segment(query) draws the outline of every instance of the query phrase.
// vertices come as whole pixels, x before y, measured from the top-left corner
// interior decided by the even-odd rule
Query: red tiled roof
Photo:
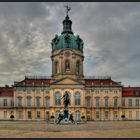
[[[13,87],[0,87],[0,96],[13,96],[14,92],[14,91]]]
[[[123,97],[136,97],[140,96],[140,87],[123,87],[122,94]]]

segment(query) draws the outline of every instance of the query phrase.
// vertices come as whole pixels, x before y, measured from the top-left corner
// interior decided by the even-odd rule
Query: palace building
[[[86,120],[122,120],[122,115],[125,115],[126,120],[140,120],[140,87],[124,87],[120,82],[116,82],[107,76],[94,76],[88,77],[84,76],[83,70],[84,60],[83,50],[84,44],[82,40],[79,35],[75,36],[72,30],[72,22],[67,12],[66,16],[62,23],[63,23],[63,30],[61,35],[56,35],[52,41],[51,45],[52,45],[51,59],[52,63],[52,74],[50,77],[44,76],[27,76],[21,81],[16,82],[11,86],[0,87],[0,120],[10,120],[10,115],[13,114],[14,116],[14,120],[50,120],[52,115],[56,119],[59,112],[63,107],[63,103],[61,100],[61,98],[66,91],[69,93],[71,102],[69,107],[73,115],[75,120],[81,120],[81,117],[84,115]]]

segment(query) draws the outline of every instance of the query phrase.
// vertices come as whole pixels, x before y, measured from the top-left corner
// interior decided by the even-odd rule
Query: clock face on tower
[[[66,56],[64,57],[69,57],[70,56],[70,52],[68,51],[67,52],[66,51],[64,55]]]

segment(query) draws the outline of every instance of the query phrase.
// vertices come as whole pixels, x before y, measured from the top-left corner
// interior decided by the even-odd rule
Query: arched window
[[[60,98],[61,100],[61,96],[60,92],[56,92],[55,95],[55,105],[61,105],[61,101]]]
[[[75,95],[75,105],[80,105],[80,92],[76,92]]]
[[[18,98],[18,106],[22,106],[22,97],[20,95]]]
[[[108,107],[108,101],[109,97],[107,96],[104,97],[105,102],[103,103],[105,103],[105,107]]]
[[[65,62],[65,72],[69,72],[70,70],[70,62],[71,61],[67,60]]]
[[[50,106],[50,98],[51,97],[47,96],[45,98],[45,103],[47,108],[51,107]]]
[[[114,107],[118,107],[118,97],[116,95],[114,98]]]
[[[31,106],[31,96],[27,96],[27,106]]]
[[[55,63],[55,72],[56,74],[59,73],[59,64],[57,60]]]
[[[40,98],[42,97],[36,96],[36,106],[39,107],[40,107]]]
[[[80,111],[76,111],[76,116],[75,120],[78,121],[80,120]]]
[[[90,96],[87,96],[86,99],[86,107],[89,108],[90,106]]]
[[[77,61],[76,64],[76,73],[79,74],[80,72],[80,61]]]

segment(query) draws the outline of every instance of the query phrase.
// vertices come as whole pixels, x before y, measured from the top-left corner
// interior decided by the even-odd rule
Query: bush
[[[121,115],[121,118],[125,118],[125,115]]]
[[[14,115],[12,114],[11,113],[10,117],[13,121],[14,118]]]
[[[52,119],[56,118],[52,115],[51,118]]]
[[[85,116],[81,116],[81,119],[85,119]]]

